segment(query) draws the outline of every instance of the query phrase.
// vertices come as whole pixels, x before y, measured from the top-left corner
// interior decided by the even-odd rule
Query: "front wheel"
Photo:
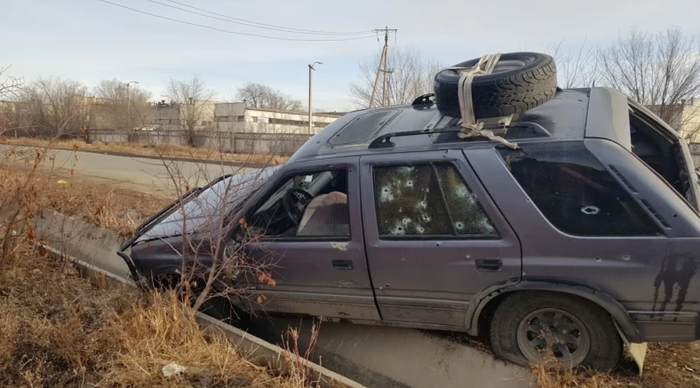
[[[562,294],[532,291],[513,294],[505,299],[497,308],[491,321],[490,332],[491,345],[496,356],[523,366],[540,363],[555,358],[566,367],[589,367],[602,370],[612,369],[618,364],[622,350],[622,341],[609,314],[602,308],[587,300],[578,297]]]

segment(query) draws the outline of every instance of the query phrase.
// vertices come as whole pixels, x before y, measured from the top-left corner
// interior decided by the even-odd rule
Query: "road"
[[[235,167],[208,163],[201,163],[167,160],[166,161],[152,158],[119,156],[80,151],[76,152],[58,149],[53,149],[47,152],[47,161],[40,167],[45,171],[53,171],[60,176],[69,176],[72,168],[75,179],[154,194],[166,197],[173,197],[176,193],[173,176],[181,178],[178,182],[185,183],[191,187],[200,186],[221,175],[248,171],[250,168]],[[14,148],[18,149],[32,150],[32,147],[0,145],[0,155]]]

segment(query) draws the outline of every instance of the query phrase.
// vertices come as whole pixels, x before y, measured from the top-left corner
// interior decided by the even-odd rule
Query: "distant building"
[[[196,117],[195,129],[213,129],[214,121],[214,108],[217,102],[211,101],[196,101],[192,104],[167,103],[163,100],[155,103],[150,103],[145,112],[145,120],[146,127],[141,129],[172,130],[181,130],[186,127],[187,121],[189,117]],[[197,113],[191,113],[193,109]]]
[[[308,112],[267,109],[249,107],[245,102],[235,102],[231,103],[216,103],[214,110],[214,120],[219,131],[270,133],[290,133],[305,134],[309,133],[308,122]],[[312,132],[316,133],[345,113],[312,113]]]
[[[660,116],[665,116],[667,123],[679,133],[679,135],[691,143],[700,143],[700,98],[692,98],[688,100],[684,100],[681,104],[663,107],[665,114],[661,115],[661,106],[647,106],[648,109]]]
[[[192,104],[181,104],[163,101],[150,103],[140,112],[141,120],[134,120],[133,125],[134,129],[174,131],[185,129],[187,117],[192,117],[191,109],[196,110],[197,121],[194,127],[198,130],[230,132],[273,133],[290,133],[305,134],[309,133],[307,112],[252,108],[244,102],[221,103],[210,101],[196,101]],[[90,123],[91,128],[98,129],[117,129],[114,120],[109,115],[109,111],[98,102],[92,104]],[[345,113],[320,113],[313,113],[313,134],[319,131]]]

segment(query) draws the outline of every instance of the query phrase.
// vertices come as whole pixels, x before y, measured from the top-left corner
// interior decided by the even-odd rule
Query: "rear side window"
[[[569,234],[584,236],[648,236],[661,234],[659,228],[643,210],[640,206],[608,172],[596,158],[586,150],[582,144],[567,144],[557,143],[555,149],[551,146],[540,146],[528,147],[523,150],[500,150],[501,154],[512,174],[534,203],[551,223],[560,230]]]
[[[397,166],[375,167],[374,174],[375,199],[379,232],[381,237],[440,236],[449,236],[479,238],[495,238],[499,235],[474,195],[469,189],[456,168],[450,163],[430,163],[424,164]]]

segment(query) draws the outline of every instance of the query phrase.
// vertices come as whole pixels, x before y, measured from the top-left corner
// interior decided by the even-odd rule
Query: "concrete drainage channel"
[[[369,326],[323,322],[314,352],[314,361],[319,364],[311,364],[310,368],[321,380],[332,381],[333,386],[392,388],[454,388],[466,386],[500,388],[517,388],[530,386],[530,374],[526,369],[499,361],[477,350],[446,338],[416,330],[376,326]],[[42,218],[37,216],[37,233],[52,251],[70,256],[88,269],[103,273],[116,280],[133,284],[127,279],[128,269],[121,259],[115,253],[121,241],[116,233],[46,209]],[[198,317],[202,325],[215,325],[222,329],[238,347],[266,363],[278,368],[283,367],[281,354],[285,351],[277,345],[289,327],[297,327],[300,335],[299,344],[302,349],[306,349],[311,331],[309,322],[285,319],[260,319],[246,332],[221,322],[211,316],[200,313]]]

